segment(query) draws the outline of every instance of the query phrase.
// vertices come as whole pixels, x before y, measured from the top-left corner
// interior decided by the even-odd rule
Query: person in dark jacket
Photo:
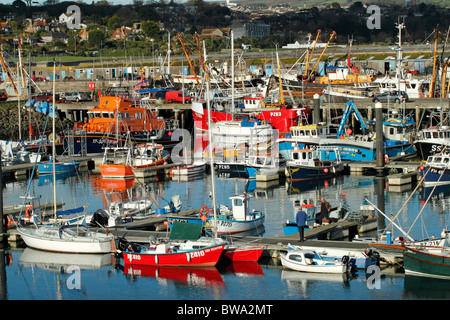
[[[296,221],[298,228],[299,232],[300,242],[303,242],[304,240],[304,230],[306,226],[307,218],[307,214],[300,208],[296,215]]]

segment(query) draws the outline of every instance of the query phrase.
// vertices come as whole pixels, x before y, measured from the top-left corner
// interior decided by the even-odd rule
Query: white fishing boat
[[[211,131],[213,140],[213,147],[232,147],[244,144],[251,145],[266,144],[273,140],[272,138],[274,130],[270,124],[253,117],[246,117],[240,121],[222,121],[214,123]]]
[[[265,219],[265,214],[262,212],[254,210],[249,212],[247,195],[238,195],[230,197],[232,204],[231,210],[228,206],[222,205],[218,205],[217,215],[216,219],[210,216],[207,220],[209,226],[219,234],[231,234],[243,232],[257,228],[263,224]],[[217,219],[217,226],[214,224]]]
[[[336,248],[323,247],[307,246],[302,245],[302,246],[288,244],[289,250],[304,250],[313,251],[319,254],[322,259],[326,261],[342,261],[344,257],[348,257],[348,261],[350,265],[360,269],[364,269],[371,265],[377,265],[380,256],[369,248],[363,251],[363,250]]]
[[[206,161],[204,160],[195,160],[195,161],[189,164],[177,166],[172,169],[171,172],[173,178],[177,176],[187,176],[198,175],[204,173],[206,169]]]
[[[284,254],[280,253],[281,262],[284,268],[291,269],[297,271],[317,273],[344,273],[348,271],[348,267],[347,258],[344,258],[343,261],[327,261],[322,258],[317,252],[310,250],[291,250]]]

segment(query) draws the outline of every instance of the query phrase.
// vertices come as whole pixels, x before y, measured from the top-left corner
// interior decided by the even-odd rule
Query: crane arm
[[[356,107],[353,101],[348,101],[344,110],[344,114],[343,115],[338,129],[337,136],[338,140],[342,135],[343,137],[345,123],[346,123],[352,112],[353,111],[357,117],[361,124],[361,126],[364,133],[366,130],[366,126],[362,116]]]
[[[313,68],[312,68],[308,78],[310,78],[312,75],[314,71],[321,59],[329,44],[333,38],[334,37],[336,36],[336,32],[334,30],[330,37],[327,43],[318,59]]]
[[[188,52],[186,50],[185,44],[183,40],[182,39],[182,35],[177,33],[176,38],[178,38],[185,54],[191,69],[195,77],[197,83],[200,89],[201,89],[201,85],[198,79],[197,75],[190,59],[189,56]]]

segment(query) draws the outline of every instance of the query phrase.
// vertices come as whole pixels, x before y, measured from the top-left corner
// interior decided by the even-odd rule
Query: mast
[[[212,142],[211,125],[211,109],[209,91],[209,80],[208,73],[206,70],[205,74],[206,92],[206,98],[208,117],[208,131],[209,147],[210,165],[211,171],[212,193],[212,202],[214,218],[214,237],[217,238],[217,210],[216,205],[215,182],[215,178],[213,152]],[[204,46],[204,41],[203,44]]]
[[[54,217],[56,220],[56,212],[57,208],[56,199],[56,161],[55,154],[56,156],[55,135],[55,119],[56,115],[55,104],[55,92],[56,80],[55,82],[56,76],[56,63],[54,59],[53,74],[53,86],[52,107],[53,114],[52,127],[52,149],[53,181],[53,189],[54,207],[53,205],[54,213]]]

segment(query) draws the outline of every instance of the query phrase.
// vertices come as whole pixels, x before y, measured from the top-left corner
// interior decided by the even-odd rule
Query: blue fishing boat
[[[274,154],[263,154],[261,155],[250,155],[247,160],[245,166],[245,171],[249,179],[255,179],[258,173],[272,175],[278,173],[280,167],[285,166],[285,162],[280,163],[278,154],[272,155]]]
[[[429,156],[425,164],[426,165],[421,165],[419,169],[421,177],[422,177],[424,186],[437,185],[445,185],[450,183],[450,156],[447,152],[442,154],[433,156]]]
[[[339,156],[339,151],[335,151],[337,156],[336,160],[323,159],[319,150],[301,149],[303,150],[295,150],[291,151],[290,160],[286,164],[286,176],[293,181],[297,181],[328,178],[339,174],[344,170],[344,166]]]
[[[55,166],[55,173],[76,172],[79,168],[80,163],[76,161],[65,161],[59,162],[57,161],[53,164],[52,160],[48,161],[38,163],[39,175],[46,174],[52,174],[53,172],[53,166]]]
[[[281,139],[280,152],[284,157],[288,156],[290,150],[307,148],[314,149],[321,148],[322,157],[331,160],[336,160],[338,155],[332,150],[339,150],[339,156],[341,160],[350,161],[372,161],[376,160],[376,136],[374,128],[377,121],[373,120],[365,122],[362,116],[352,101],[348,101],[338,128],[337,133],[333,138],[330,130],[321,127],[313,128],[304,128],[307,130],[301,130],[292,127],[290,139]],[[415,123],[411,115],[401,116],[396,113],[392,113],[383,119],[384,148],[384,152],[387,157],[396,159],[415,156],[417,152],[413,142]],[[361,125],[362,134],[356,134],[345,124],[353,112]],[[294,128],[297,132],[293,132]]]

